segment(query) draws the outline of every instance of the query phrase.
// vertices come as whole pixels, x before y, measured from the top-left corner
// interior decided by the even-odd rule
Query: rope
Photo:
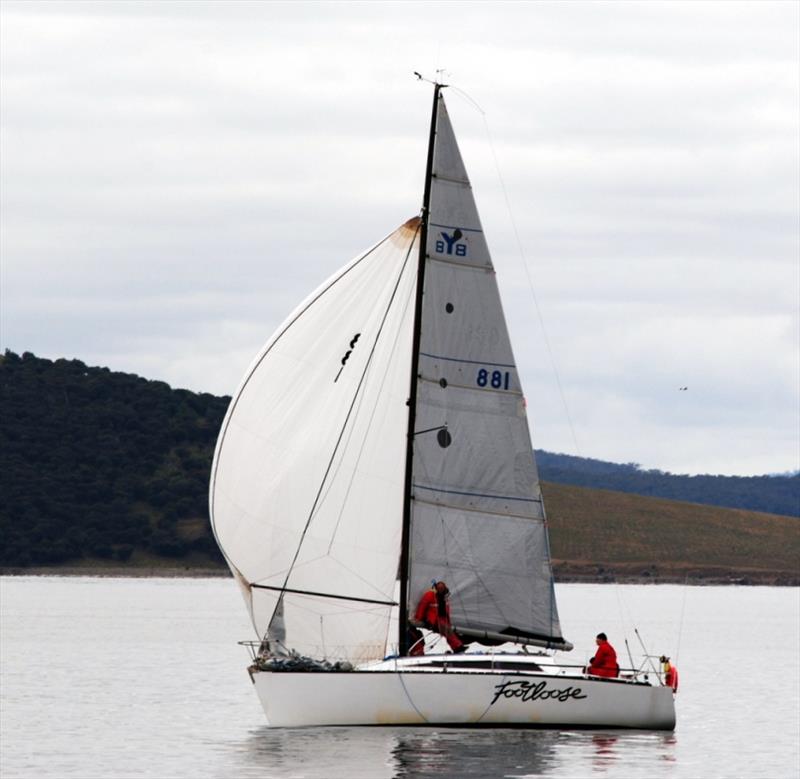
[[[375,399],[365,434],[362,438],[361,444],[342,504],[328,547],[328,555],[331,552],[338,530],[352,487],[358,467],[365,447],[368,434],[371,429],[378,408],[378,404],[383,392],[385,383],[390,369],[390,361],[387,362]],[[398,287],[419,232],[418,226],[405,258],[398,281]],[[396,333],[391,352],[394,353],[402,331],[399,327]],[[400,318],[402,320],[409,305],[411,296],[410,293],[403,306],[403,312]],[[328,489],[332,488],[333,479],[332,478]],[[390,300],[389,308],[393,304]],[[337,468],[335,476],[340,469]],[[351,437],[348,437],[348,444]],[[392,299],[395,297],[393,292]]]
[[[413,700],[410,694],[403,678],[403,671],[396,670],[397,675],[407,699],[414,710],[425,723],[429,723],[429,721],[416,705]],[[395,661],[395,668],[396,666],[396,659]]]
[[[682,604],[679,622],[679,626],[677,644],[673,658],[676,665],[680,647],[686,602],[686,598],[688,591],[688,575],[687,573],[684,584],[684,591]]]
[[[512,209],[504,180],[500,168],[486,116],[482,115],[483,120],[492,155],[508,212],[520,257],[525,272],[538,321],[540,326],[551,366],[577,455],[582,456],[575,430],[563,388],[559,372],[543,316],[534,287],[532,277]]]

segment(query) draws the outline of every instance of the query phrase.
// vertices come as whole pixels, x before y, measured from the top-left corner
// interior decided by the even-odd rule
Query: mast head
[[[432,84],[435,86],[437,92],[441,89],[450,86],[439,79],[447,72],[442,69],[436,69],[436,79],[430,79],[422,75],[422,74],[414,70],[414,74],[417,78],[417,80]]]

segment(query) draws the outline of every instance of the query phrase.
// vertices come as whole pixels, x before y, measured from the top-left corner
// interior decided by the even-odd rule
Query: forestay
[[[422,431],[447,425],[445,430],[417,434],[414,439],[409,588],[409,603],[414,605],[433,580],[444,579],[451,590],[452,623],[458,628],[517,635],[563,643],[554,594],[543,505],[530,438],[523,395],[502,309],[495,274],[469,182],[444,103],[439,96],[429,211],[415,430]]]

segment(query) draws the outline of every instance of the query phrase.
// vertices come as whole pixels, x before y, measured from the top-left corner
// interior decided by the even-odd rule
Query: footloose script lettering
[[[490,705],[494,704],[500,697],[511,698],[517,698],[524,702],[539,700],[553,700],[561,702],[565,702],[571,699],[583,699],[587,697],[582,691],[580,687],[548,688],[546,680],[535,683],[523,680],[509,681],[495,686],[495,695]]]

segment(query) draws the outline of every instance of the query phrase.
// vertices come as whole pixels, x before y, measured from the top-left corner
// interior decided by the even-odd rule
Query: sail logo
[[[436,253],[441,254],[454,255],[460,257],[466,257],[467,253],[467,246],[466,242],[461,242],[463,235],[462,231],[456,228],[451,235],[443,231],[440,233],[441,238],[436,240],[435,245],[435,249]]]

